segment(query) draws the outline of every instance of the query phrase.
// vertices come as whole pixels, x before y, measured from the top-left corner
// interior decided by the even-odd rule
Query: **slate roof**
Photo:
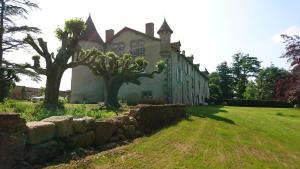
[[[109,39],[111,40],[106,43],[109,43],[114,39],[120,35],[124,32],[129,31],[131,31],[135,33],[151,39],[153,40],[157,40],[160,41],[160,39],[155,37],[150,36],[144,33],[128,27],[124,27],[124,28],[120,30],[117,34],[114,35],[112,39]]]
[[[166,31],[166,32],[170,32],[172,35],[173,32],[171,28],[169,26],[165,19],[164,20],[164,21],[162,25],[158,31],[157,33],[159,34],[160,33]]]
[[[98,33],[94,24],[90,15],[89,16],[86,22],[87,27],[86,28],[82,33],[80,37],[80,40],[83,40],[96,42],[102,44],[104,44],[104,42]]]

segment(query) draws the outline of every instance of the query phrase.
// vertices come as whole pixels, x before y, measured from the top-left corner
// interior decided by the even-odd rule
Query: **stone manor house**
[[[79,44],[82,48],[86,49],[94,47],[102,51],[113,51],[118,54],[130,53],[134,56],[144,56],[149,63],[146,69],[147,72],[154,71],[156,62],[163,59],[167,64],[167,68],[163,73],[155,75],[153,79],[147,78],[141,78],[141,85],[130,84],[124,84],[120,89],[118,97],[122,100],[129,102],[140,103],[180,103],[192,105],[203,104],[209,96],[208,79],[208,71],[199,71],[199,64],[193,64],[194,56],[185,56],[185,51],[181,51],[181,46],[180,41],[176,42],[171,42],[171,36],[173,32],[165,20],[158,31],[159,38],[154,36],[154,23],[146,23],[144,33],[127,27],[125,27],[115,34],[113,29],[106,30],[105,43],[101,38],[96,29],[90,15],[87,20],[87,27],[80,40]],[[79,66],[72,69],[71,96],[71,102],[76,103],[92,103],[104,101],[104,83],[100,76],[95,76],[89,68],[84,66]]]

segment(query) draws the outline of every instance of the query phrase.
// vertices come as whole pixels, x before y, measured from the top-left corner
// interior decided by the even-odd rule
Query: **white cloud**
[[[275,34],[272,38],[275,43],[282,43],[283,41],[283,40],[280,35],[284,34],[292,36],[293,35],[300,35],[300,27],[298,26],[291,26],[289,27],[285,30],[281,32]]]

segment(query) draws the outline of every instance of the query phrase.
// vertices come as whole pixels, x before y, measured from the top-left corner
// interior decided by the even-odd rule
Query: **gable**
[[[118,32],[118,33],[114,35],[112,39],[109,41],[105,43],[110,44],[114,41],[114,40],[119,38],[121,36],[125,34],[130,34],[134,36],[140,36],[142,38],[146,38],[150,40],[159,41],[161,40],[158,38],[149,36],[144,33],[141,32],[127,27],[124,27],[123,29]],[[131,39],[133,38],[128,38]]]

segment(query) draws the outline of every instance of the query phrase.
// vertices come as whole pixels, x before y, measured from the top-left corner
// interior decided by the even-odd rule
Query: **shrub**
[[[281,101],[273,100],[257,100],[239,99],[225,99],[224,102],[225,105],[232,106],[250,107],[272,107],[285,108],[289,108],[294,106],[290,103],[285,102]]]
[[[65,100],[60,100],[59,103],[59,108],[55,110],[48,110],[44,107],[43,102],[32,103],[32,102],[25,101],[9,100],[8,99],[4,101],[6,102],[0,104],[0,112],[14,112],[19,113],[21,117],[25,119],[27,121],[38,121],[51,116],[67,115],[71,115],[75,117],[79,117],[88,116],[98,118],[105,118],[114,116],[117,114],[115,110],[110,110],[100,104],[99,105],[93,104],[65,104]],[[123,107],[117,110],[119,112],[123,112],[127,110],[127,107]]]

